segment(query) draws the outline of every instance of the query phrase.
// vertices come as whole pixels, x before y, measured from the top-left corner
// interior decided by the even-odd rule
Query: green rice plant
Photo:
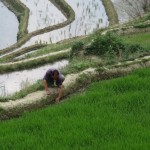
[[[149,103],[150,96],[149,92],[150,88],[149,79],[150,81],[150,70],[149,69],[144,69],[138,70],[126,77],[94,83],[80,94],[76,94],[68,98],[63,102],[53,106],[26,113],[20,118],[4,121],[0,123],[0,136],[1,150],[12,149],[12,150],[29,149],[35,150],[40,149],[42,150],[51,148],[52,149],[109,149],[121,150],[134,149],[141,149],[148,150],[150,145],[149,144],[150,134],[149,130],[150,118],[149,114],[150,112],[150,101]]]
[[[102,64],[101,60],[96,61],[89,59],[85,57],[84,56],[84,60],[83,57],[79,58],[75,58],[71,60],[67,66],[68,67],[66,67],[63,69],[62,70],[63,74],[66,74],[64,75],[72,73],[76,73],[80,71],[82,71],[88,68],[93,67],[102,66]]]

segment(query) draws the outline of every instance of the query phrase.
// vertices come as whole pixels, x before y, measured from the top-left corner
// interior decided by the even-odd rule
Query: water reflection
[[[55,43],[62,40],[74,37],[83,35],[87,35],[91,33],[97,29],[103,28],[108,26],[109,25],[108,18],[106,14],[104,6],[102,4],[101,0],[66,0],[67,3],[72,7],[76,14],[75,21],[73,22],[69,25],[63,28],[50,32],[36,36],[32,38],[27,42],[20,48],[18,50],[25,47],[36,44],[47,43]],[[37,1],[39,0],[35,0]]]
[[[76,14],[75,21],[73,22],[69,25],[63,28],[56,30],[33,37],[23,45],[19,48],[14,51],[18,51],[21,49],[32,45],[44,43],[45,44],[49,44],[58,42],[62,40],[78,36],[87,35],[91,33],[95,30],[101,28],[107,27],[109,25],[108,18],[106,14],[104,6],[102,4],[101,0],[66,0],[67,3],[72,7]],[[37,4],[41,1],[39,0],[34,0],[34,3],[28,0],[21,0],[27,5],[31,5],[33,10],[33,12],[39,9],[35,8],[37,7],[32,7],[35,5],[39,5]],[[31,23],[32,25],[33,26],[31,27],[36,28],[37,24],[36,23],[34,24],[35,21],[31,20],[29,22],[29,27]],[[46,6],[47,2],[43,3],[42,9],[46,9],[47,5]],[[57,15],[57,19],[60,20],[61,20],[62,15]],[[0,58],[6,55],[8,54],[3,54],[5,55],[0,56]],[[31,16],[32,15],[33,16],[32,12],[30,15]],[[56,9],[57,11],[55,12],[60,12]],[[42,26],[42,22],[41,20],[41,24]],[[49,5],[48,7],[51,8]],[[49,0],[44,0],[47,1]]]
[[[68,64],[68,62],[67,60],[63,60],[52,64],[45,65],[34,69],[29,70],[19,71],[7,74],[0,75],[0,96],[9,95],[13,94],[26,86],[30,85],[36,82],[37,80],[42,79],[46,71],[50,68],[55,68],[60,69],[64,67]]]
[[[17,42],[17,38],[18,26],[18,21],[16,16],[9,10],[8,9],[0,0],[0,49],[6,48],[7,47]]]
[[[64,15],[63,17],[63,14],[48,0],[21,0],[22,4],[23,3],[29,8],[30,12],[28,28],[29,33],[30,32],[47,27],[47,26],[51,26],[65,21],[66,19]]]

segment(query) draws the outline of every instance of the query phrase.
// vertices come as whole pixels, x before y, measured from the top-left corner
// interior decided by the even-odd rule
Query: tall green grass
[[[61,50],[63,50],[71,48],[74,44],[75,42],[82,41],[86,44],[88,44],[91,40],[93,36],[93,35],[88,36],[90,37],[81,37],[77,38],[69,39],[65,41],[60,42],[62,43],[54,44],[50,44],[46,47],[42,48],[35,52],[31,54],[26,55],[24,58],[28,58],[40,56],[51,52],[55,52]]]
[[[127,43],[132,44],[139,44],[145,48],[148,48],[146,49],[150,50],[150,34],[148,33],[136,33],[138,34],[128,35],[123,36],[123,40]]]
[[[139,70],[130,75],[129,76],[102,82],[94,83],[85,91],[80,94],[75,95],[69,98],[64,102],[57,105],[50,106],[34,112],[26,113],[20,118],[6,121],[0,123],[0,149],[5,150],[9,149],[14,150],[29,149],[36,150],[55,149],[53,150],[80,149],[93,150],[97,149],[104,150],[126,150],[130,149],[135,150],[149,150],[150,146],[149,140],[150,138],[150,91],[150,69],[145,69]]]

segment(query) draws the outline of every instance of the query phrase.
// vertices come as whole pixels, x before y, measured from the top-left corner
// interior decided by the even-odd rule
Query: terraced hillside
[[[30,1],[26,0],[1,0],[17,17],[19,21],[19,31],[17,37],[18,41],[15,44],[0,50],[0,134],[0,149],[3,150],[9,149],[13,150],[30,149],[34,150],[57,149],[119,149],[145,149],[149,150],[149,100],[150,96],[149,92],[150,58],[150,13],[148,12],[139,17],[120,25],[120,15],[116,9],[118,7],[117,0],[99,0],[40,0],[34,0]],[[50,88],[51,96],[47,96],[43,86],[42,78],[46,71],[50,67],[59,68],[65,76],[65,80],[63,83],[63,96],[60,102],[56,104],[55,100],[58,93],[57,88]],[[31,21],[35,22],[32,25]],[[139,0],[138,2],[144,2]]]
[[[84,87],[85,76],[87,78],[86,74],[90,74],[89,81],[86,85],[92,82],[91,77],[95,80],[99,80],[124,75],[128,73],[137,68],[145,67],[149,67],[149,51],[150,47],[148,43],[150,38],[148,33],[150,29],[149,26],[149,14],[145,15],[142,19],[137,19],[128,23],[120,25],[118,22],[113,4],[111,1],[102,1],[106,9],[110,26],[108,27],[108,22],[103,20],[102,18],[98,18],[98,22],[96,24],[96,28],[92,34],[88,35],[88,31],[90,28],[84,31],[82,35],[77,35],[77,30],[84,26],[84,20],[87,24],[84,14],[85,13],[89,15],[89,18],[92,18],[92,12],[97,12],[100,3],[96,1],[85,4],[85,2],[76,2],[76,5],[72,5],[79,9],[85,6],[85,11],[83,8],[83,16],[80,18],[78,18],[74,11],[76,9],[71,7],[68,1],[60,0],[62,1],[56,1],[50,0],[51,4],[54,6],[65,16],[66,20],[64,18],[63,22],[57,23],[53,20],[54,25],[48,26],[41,28],[39,23],[39,29],[34,31],[28,31],[27,26],[29,14],[33,15],[27,7],[27,4],[23,1],[17,0],[12,2],[8,1],[4,1],[5,5],[16,14],[18,18],[22,16],[19,20],[20,20],[20,27],[18,41],[17,43],[0,51],[0,71],[3,81],[1,81],[1,87],[4,91],[3,95],[6,93],[5,88],[2,84],[8,80],[6,76],[10,76],[14,71],[19,71],[27,69],[31,69],[37,67],[63,60],[69,60],[69,65],[63,69],[64,74],[67,75],[66,80],[64,84],[64,97]],[[30,85],[27,79],[20,84],[23,84],[23,89],[14,95],[1,97],[1,101],[0,106],[4,111],[2,118],[8,118],[12,115],[6,112],[17,110],[14,114],[21,111],[22,112],[26,109],[45,105],[46,103],[50,103],[54,98],[54,96],[50,98],[45,97],[45,92],[40,90],[44,90],[40,79],[37,83]],[[105,36],[107,37],[107,33],[116,33],[123,39],[124,43],[131,44],[139,44],[141,41],[142,51],[136,51],[135,49],[136,46],[129,46],[133,52],[128,54],[119,50],[119,56],[112,53],[113,54],[108,53],[103,56],[83,55],[77,56],[71,60],[70,56],[72,52],[72,47],[80,42],[84,42],[84,46],[81,51],[82,54],[92,43],[98,35]],[[35,41],[34,37],[36,37],[46,34],[50,32],[50,31],[57,35],[55,31],[62,28],[63,29],[59,34],[65,37],[67,28],[64,26],[68,26],[71,29],[70,23],[75,21],[78,22],[79,20],[83,20],[81,26],[76,23],[75,31],[75,36],[71,35],[69,39],[63,40],[56,44],[52,42],[52,38],[50,38],[50,43],[45,42],[41,41]],[[99,29],[104,22],[106,28]],[[38,7],[38,3],[36,1],[32,4]],[[93,6],[94,10],[86,5],[90,4]],[[116,15],[111,15],[111,14],[108,8],[111,8],[111,11]],[[46,11],[51,6],[47,3]],[[80,84],[75,80],[83,80]],[[70,86],[75,88],[70,91]],[[32,38],[35,43],[32,45]],[[54,94],[55,96],[56,91],[54,89]],[[98,69],[102,72],[97,72]],[[86,23],[84,27],[87,27]],[[132,38],[134,42],[131,42]],[[25,41],[31,41],[29,43]],[[7,74],[9,71],[11,74]],[[136,39],[139,38],[139,41]],[[42,13],[40,10],[41,13],[40,18]]]
[[[61,44],[57,45],[51,43],[53,39],[49,35],[48,39],[49,38],[51,44],[49,44],[45,40],[44,43],[41,39],[43,35],[43,33],[49,32],[51,30],[55,30],[56,32],[56,29],[61,28],[61,33],[65,34],[64,29],[67,31],[69,26],[69,37],[65,37],[68,38],[72,38],[77,35],[78,37],[77,30],[74,36],[74,31],[72,31],[74,27],[74,25],[82,25],[84,30],[84,33],[80,33],[81,35],[86,33],[85,32],[92,32],[90,31],[94,30],[92,29],[101,27],[101,25],[105,24],[106,20],[103,24],[103,13],[101,17],[97,15],[98,11],[99,11],[97,7],[101,6],[103,4],[98,1],[96,1],[89,7],[83,0],[83,3],[76,2],[76,4],[71,4],[75,7],[74,10],[78,8],[77,7],[81,9],[83,4],[85,4],[84,9],[84,13],[79,15],[75,18],[75,14],[72,8],[64,1],[48,1],[48,0],[43,2],[43,4],[46,8],[46,16],[48,15],[47,11],[48,11],[50,6],[51,9],[55,7],[59,13],[63,13],[60,15],[64,15],[67,19],[61,21],[62,18],[60,18],[61,23],[57,23],[57,19],[59,22],[59,16],[54,16],[53,12],[49,12],[53,14],[49,14],[55,18],[53,20],[50,18],[45,18],[47,22],[52,21],[52,25],[49,24],[42,28],[41,24],[43,23],[39,24],[39,28],[38,30],[30,31],[29,26],[26,25],[28,23],[29,25],[35,23],[31,20],[29,19],[37,13],[39,13],[39,16],[35,16],[35,18],[38,17],[39,21],[43,21],[43,18],[41,18],[41,15],[43,15],[44,7],[39,10],[40,8],[38,8],[42,1],[37,1],[37,3],[33,2],[34,3],[28,4],[27,1],[16,1],[12,2],[8,1],[4,1],[4,4],[11,10],[16,14],[20,21],[20,25],[20,26],[27,27],[23,29],[22,29],[24,33],[24,36],[19,38],[17,43],[7,48],[0,50],[1,56],[0,55],[1,69],[1,73],[11,72],[14,71],[21,70],[29,68],[33,68],[37,66],[43,65],[47,63],[53,62],[57,60],[64,59],[68,57],[68,53],[71,46],[73,42],[69,42],[68,44]],[[34,52],[35,51],[40,53],[39,55],[41,55],[41,51],[45,51],[43,52],[42,52],[42,57],[31,58],[23,61],[19,59],[26,56],[26,54]],[[89,31],[87,29],[87,25],[84,24],[89,22],[92,26],[91,30],[89,27]],[[60,49],[61,51],[60,47],[64,50],[57,53],[51,54],[53,55],[47,53],[49,53],[57,51]],[[94,23],[90,23],[87,19],[89,16],[92,20],[93,18]],[[66,25],[70,23],[68,22],[73,22],[73,24],[70,24],[67,28],[67,29],[66,29],[62,27]],[[95,13],[90,13],[90,9],[95,9]],[[19,15],[24,14],[25,14],[25,11],[28,15],[20,17]],[[87,21],[85,21],[79,22],[81,17]],[[34,13],[32,9],[33,6],[37,9]],[[40,41],[35,41],[35,38],[40,38]],[[23,44],[23,43],[28,40],[27,44]],[[30,9],[26,7],[28,6],[31,7]],[[24,25],[21,25],[22,23],[24,21]],[[36,35],[40,34],[39,37]],[[67,32],[65,36],[63,37],[67,36]],[[88,14],[87,16],[84,14]],[[96,22],[98,23],[100,24],[96,24]],[[56,11],[55,14],[57,14]],[[57,35],[57,33],[54,34]],[[29,20],[30,22],[27,21]],[[79,26],[78,29],[80,28]],[[21,48],[16,48],[19,47]],[[30,14],[29,13],[30,10]]]

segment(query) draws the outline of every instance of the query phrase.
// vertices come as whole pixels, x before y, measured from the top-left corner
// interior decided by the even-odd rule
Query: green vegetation
[[[140,149],[149,150],[149,140],[150,136],[149,129],[150,120],[149,113],[150,101],[149,103],[150,95],[149,91],[150,89],[149,79],[150,80],[150,69],[143,69],[135,72],[133,74],[126,77],[98,83],[94,83],[85,91],[68,99],[63,103],[36,111],[24,114],[22,118],[14,119],[5,122],[1,122],[0,127],[0,136],[1,150],[12,149],[12,150],[29,149],[35,150],[38,149],[98,149],[113,149],[117,150],[136,149],[134,150]]]
[[[70,44],[70,43],[66,44],[54,44],[48,45],[43,48],[38,49],[38,50],[33,53],[29,54],[28,54],[22,59],[26,59],[36,57],[43,55],[48,54],[52,52],[56,52],[57,50],[57,52],[61,50],[69,49],[71,47]]]
[[[122,36],[122,38],[124,41],[125,42],[129,44],[139,44],[146,49],[150,50],[150,34],[148,33],[136,33],[138,34],[134,34]]]
[[[105,54],[103,55],[105,56],[100,58],[103,59],[104,64],[111,64],[117,62],[119,57],[119,61],[124,60],[133,59],[146,52],[146,53],[149,52],[150,48],[150,35],[147,33],[140,33],[138,34],[121,36],[121,37],[111,34],[107,34],[103,36],[99,36],[99,34],[95,33],[86,38],[73,39],[66,42],[64,42],[56,44],[49,45],[45,47],[40,49],[32,54],[28,54],[25,58],[29,58],[43,55],[52,52],[69,48],[79,42],[84,43],[85,47],[87,47],[86,49],[86,53],[97,55]],[[28,62],[24,62],[24,64],[15,64],[12,66],[0,66],[1,70],[0,71],[2,73],[13,71],[30,68],[32,67],[39,66],[46,63],[56,61],[57,57],[55,57],[55,59],[41,59],[33,61]],[[13,57],[21,54],[20,50],[19,52],[17,52],[0,59],[1,62],[12,61]],[[34,50],[31,48],[36,48],[36,47],[31,47],[23,49],[22,50],[23,53],[27,51]],[[68,58],[68,54],[66,53],[65,52],[65,57],[58,55],[58,58]],[[81,64],[84,64],[83,63],[82,59],[88,56],[83,55],[80,60],[81,60]],[[37,48],[40,47],[44,46],[46,45],[37,45]],[[51,58],[54,56],[49,56],[49,58]],[[92,42],[89,46],[90,41],[92,41]],[[144,50],[146,51],[144,53],[143,49]],[[78,62],[77,67],[78,65],[80,62]],[[134,52],[138,51],[137,52],[137,53]]]
[[[135,27],[133,28],[145,28],[150,27],[150,24],[138,24],[133,26]]]
[[[101,56],[105,56],[111,58],[112,56],[112,58],[117,56],[119,60],[120,59],[125,58],[127,60],[129,57],[129,55],[133,55],[134,53],[141,52],[145,49],[144,48],[138,44],[126,44],[120,37],[116,35],[111,33],[107,33],[106,35],[100,36],[96,36],[92,43],[85,49],[85,54],[89,54]]]
[[[88,36],[90,37],[81,37],[77,39],[76,38],[65,41],[61,43],[48,45],[49,46],[42,45],[38,45],[25,48],[20,51],[15,52],[7,56],[5,56],[2,58],[0,58],[0,62],[5,62],[12,61],[13,58],[21,54],[21,52],[25,52],[30,51],[37,48],[42,47],[44,48],[42,48],[32,54],[28,54],[25,58],[28,58],[40,56],[46,54],[50,54],[48,53],[58,51],[60,50],[69,49],[74,43],[79,41],[81,40],[83,41],[85,45],[90,42],[93,37],[93,35]],[[63,52],[59,54],[56,55],[58,56],[48,56],[41,58],[35,59],[37,60],[28,61],[21,63],[12,64],[11,66],[9,65],[0,65],[0,73],[4,73],[14,71],[26,69],[31,68],[35,68],[33,67],[44,65],[44,64],[53,62],[57,60],[59,60],[65,58],[69,58],[69,52]]]
[[[134,35],[122,36],[122,40],[120,37],[110,34],[106,35],[102,37],[96,35],[95,37],[92,35],[87,38],[76,40],[76,39],[65,43],[55,44],[43,48],[38,52],[34,52],[37,54],[39,53],[39,55],[43,53],[43,54],[47,52],[57,51],[61,48],[64,49],[69,47],[74,44],[76,49],[76,45],[78,49],[78,42],[80,47],[80,42],[81,44],[81,46],[83,42],[87,44],[90,40],[94,39],[91,45],[96,46],[91,48],[93,49],[97,56],[97,51],[98,53],[100,48],[100,51],[102,46],[105,50],[104,53],[105,53],[104,57],[98,57],[86,55],[78,55],[78,57],[73,57],[70,61],[69,65],[63,69],[63,74],[77,73],[86,69],[90,67],[96,67],[98,68],[105,65],[111,65],[116,63],[116,62],[131,58],[133,58],[131,54],[126,52],[124,57],[126,57],[125,59],[123,58],[119,59],[121,60],[116,59],[116,58],[115,54],[110,52],[106,53],[105,52],[107,49],[111,48],[111,52],[112,51],[114,47],[116,51],[115,45],[113,48],[113,44],[118,46],[119,44],[117,43],[121,43],[120,46],[123,42],[123,46],[124,48],[124,43],[131,46],[128,46],[131,51],[132,52],[133,52],[138,48],[140,49],[139,45],[136,44],[141,43],[143,47],[147,48],[145,47],[149,46],[150,48],[149,41],[149,36],[149,33],[139,34]],[[15,64],[12,66],[1,66],[0,69],[1,73],[4,73],[10,71],[20,70],[41,65],[50,62],[48,63],[53,62],[59,59],[65,58],[69,58],[68,52],[66,53],[55,56],[50,56],[45,59],[45,58],[40,59],[31,61],[32,62],[26,62],[19,64]],[[30,93],[34,92],[38,89],[36,88],[37,86],[39,91],[43,89],[43,85],[38,82],[32,86],[30,86],[11,97],[1,98],[0,97],[0,101],[5,101],[11,99],[13,100],[21,98],[25,96]],[[95,42],[95,38],[97,42],[98,43],[94,44],[93,43]],[[103,41],[102,42],[98,39],[103,39]],[[100,46],[95,44],[99,44],[100,42]],[[111,46],[111,47],[108,46],[112,45]]]
[[[90,67],[95,67],[95,66],[99,67],[102,66],[102,62],[101,61],[98,57],[93,59],[86,57],[88,58],[76,58],[72,59],[66,67],[61,70],[64,75],[70,74],[73,73],[79,73],[77,72],[82,71]],[[31,93],[35,92],[39,90],[43,90],[44,89],[43,84],[41,80],[38,80],[37,82],[32,85],[28,85],[23,88],[23,89],[11,96],[4,97],[0,97],[0,102],[4,102],[10,100],[10,99],[13,100],[19,99],[24,97]],[[80,83],[81,85],[81,82]]]
[[[0,123],[0,140],[1,150],[12,149],[10,150],[30,149],[34,150],[41,149],[66,149],[113,149],[117,150],[138,149],[149,150],[150,146],[149,141],[150,135],[149,131],[150,117],[150,101],[149,103],[150,95],[150,71],[149,68],[135,71],[135,72],[125,77],[94,83],[86,90],[67,99],[64,103],[60,103],[52,107],[44,108],[40,110],[24,114],[21,118],[6,121]],[[102,66],[124,60],[128,60],[132,57],[136,58],[142,53],[149,52],[150,48],[150,37],[149,33],[139,33],[139,34],[119,36],[111,34],[107,34],[103,36],[95,35],[96,36],[91,35],[87,38],[79,39],[74,39],[65,43],[52,44],[40,49],[36,52],[27,56],[26,58],[38,56],[52,52],[65,49],[72,47],[70,63],[62,72],[65,74],[76,73],[90,67],[98,68],[99,75],[81,75],[74,85],[71,85],[64,93],[65,96],[87,86],[90,83],[100,79],[107,79],[113,77],[119,76],[119,71],[113,74],[103,74],[104,69]],[[69,58],[69,51],[64,53],[53,56],[49,56],[27,62],[15,64],[11,66],[0,66],[0,73],[2,73],[34,67],[65,58]],[[41,79],[35,84],[25,88],[11,97],[4,98],[0,98],[0,101],[6,101],[10,99],[15,100],[23,97],[30,93],[44,89]],[[4,61],[9,60],[23,53],[32,50],[31,46],[29,49],[23,49],[22,52],[17,52],[9,57]],[[133,27],[143,28],[148,27],[138,22],[138,24]],[[63,2],[63,0],[51,0],[56,6],[59,1]],[[39,33],[39,31],[32,34],[28,34],[29,38]],[[62,12],[69,17],[72,13]],[[62,8],[65,10],[66,6],[63,3]],[[4,110],[0,110],[0,114],[4,114]],[[45,29],[41,32],[46,32],[50,29]],[[111,1],[103,0],[106,3]],[[130,65],[126,63],[120,65],[126,65]],[[143,18],[143,22],[147,20]],[[8,112],[13,114],[14,112]],[[143,62],[148,60],[143,60]],[[130,63],[135,63],[134,61]]]
[[[60,53],[56,55],[51,55],[44,57],[40,57],[42,58],[35,59],[28,61],[17,63],[17,62],[13,64],[9,65],[10,64],[6,65],[0,65],[0,73],[2,74],[7,72],[11,72],[14,71],[27,69],[31,68],[35,68],[35,67],[43,65],[48,63],[52,63],[56,61],[57,60],[61,60],[67,58],[69,58],[68,52],[64,52]]]
[[[1,59],[0,57],[0,62],[9,62],[15,60],[13,59],[21,55],[25,54],[29,52],[34,51],[41,48],[46,47],[46,45],[44,44],[36,44],[38,45],[34,45],[27,47],[21,49],[21,50],[13,52],[14,53],[7,54],[7,55],[2,57]]]
[[[133,54],[136,50],[142,48],[137,44],[142,42],[142,46],[146,48],[148,45],[150,48],[149,41],[149,36],[148,32],[143,34],[138,34],[134,35],[122,36],[122,38],[112,34],[108,34],[104,36],[98,36],[90,35],[89,38],[78,39],[78,40],[75,39],[65,43],[55,44],[53,44],[50,46],[45,47],[39,50],[39,52],[35,52],[37,56],[38,55],[44,54],[47,52],[57,51],[61,48],[64,49],[69,47],[73,45],[73,47],[77,48],[83,45],[83,42],[87,44],[88,43],[93,39],[94,39],[91,45],[95,46],[91,48],[91,46],[90,45],[91,50],[90,53],[94,51],[95,54],[97,55],[103,46],[104,52],[104,56],[102,57],[92,56],[82,54],[82,56],[78,55],[78,57],[73,57],[70,61],[69,65],[65,68],[63,70],[63,74],[76,73],[90,67],[96,67],[98,68],[105,65],[110,65],[114,64],[119,61],[126,60],[130,58],[133,58]],[[1,73],[9,72],[19,70],[25,69],[37,66],[56,61],[56,60],[65,58],[69,58],[68,51],[67,53],[56,55],[58,56],[50,56],[46,58],[43,58],[31,61],[18,64],[15,64],[11,66],[1,66],[0,69]],[[31,86],[30,86],[11,97],[1,98],[0,97],[0,101],[5,101],[11,99],[13,100],[21,98],[25,96],[30,93],[34,92],[38,89],[36,88],[37,86],[39,91],[43,89],[43,85],[39,82]],[[119,44],[124,48],[127,44],[131,53],[124,52],[124,58],[118,59],[116,58],[116,54],[112,51],[116,52],[116,45],[118,49]],[[112,50],[107,52],[107,48],[108,50]],[[138,56],[136,55],[135,59]]]
[[[100,58],[98,57],[94,58],[94,59],[86,57],[85,56],[83,60],[83,57],[76,57],[72,59],[71,59],[68,66],[66,67],[62,70],[63,74],[66,74],[64,75],[72,73],[77,73],[91,67],[95,67],[95,66],[99,67],[103,65],[103,64]]]
[[[69,39],[65,41],[60,42],[62,43],[52,44],[48,45],[43,48],[38,49],[37,51],[31,54],[27,54],[24,58],[24,59],[29,58],[40,56],[46,54],[53,52],[59,51],[61,50],[70,49],[74,43],[79,42],[77,41],[81,41],[85,43],[85,44],[89,43],[92,37],[93,36],[88,36],[90,37],[81,37],[77,38]]]
[[[116,35],[109,33],[107,33],[107,34],[103,36],[97,35],[93,40],[90,46],[89,46],[85,49],[85,53],[88,54],[98,55],[101,56],[107,53],[107,52],[116,53],[116,54],[119,53],[120,50],[124,49],[124,46],[122,42]]]
[[[70,54],[70,59],[74,58],[72,57],[77,57],[81,51],[82,49],[83,51],[84,43],[81,41],[74,43],[71,49]]]

